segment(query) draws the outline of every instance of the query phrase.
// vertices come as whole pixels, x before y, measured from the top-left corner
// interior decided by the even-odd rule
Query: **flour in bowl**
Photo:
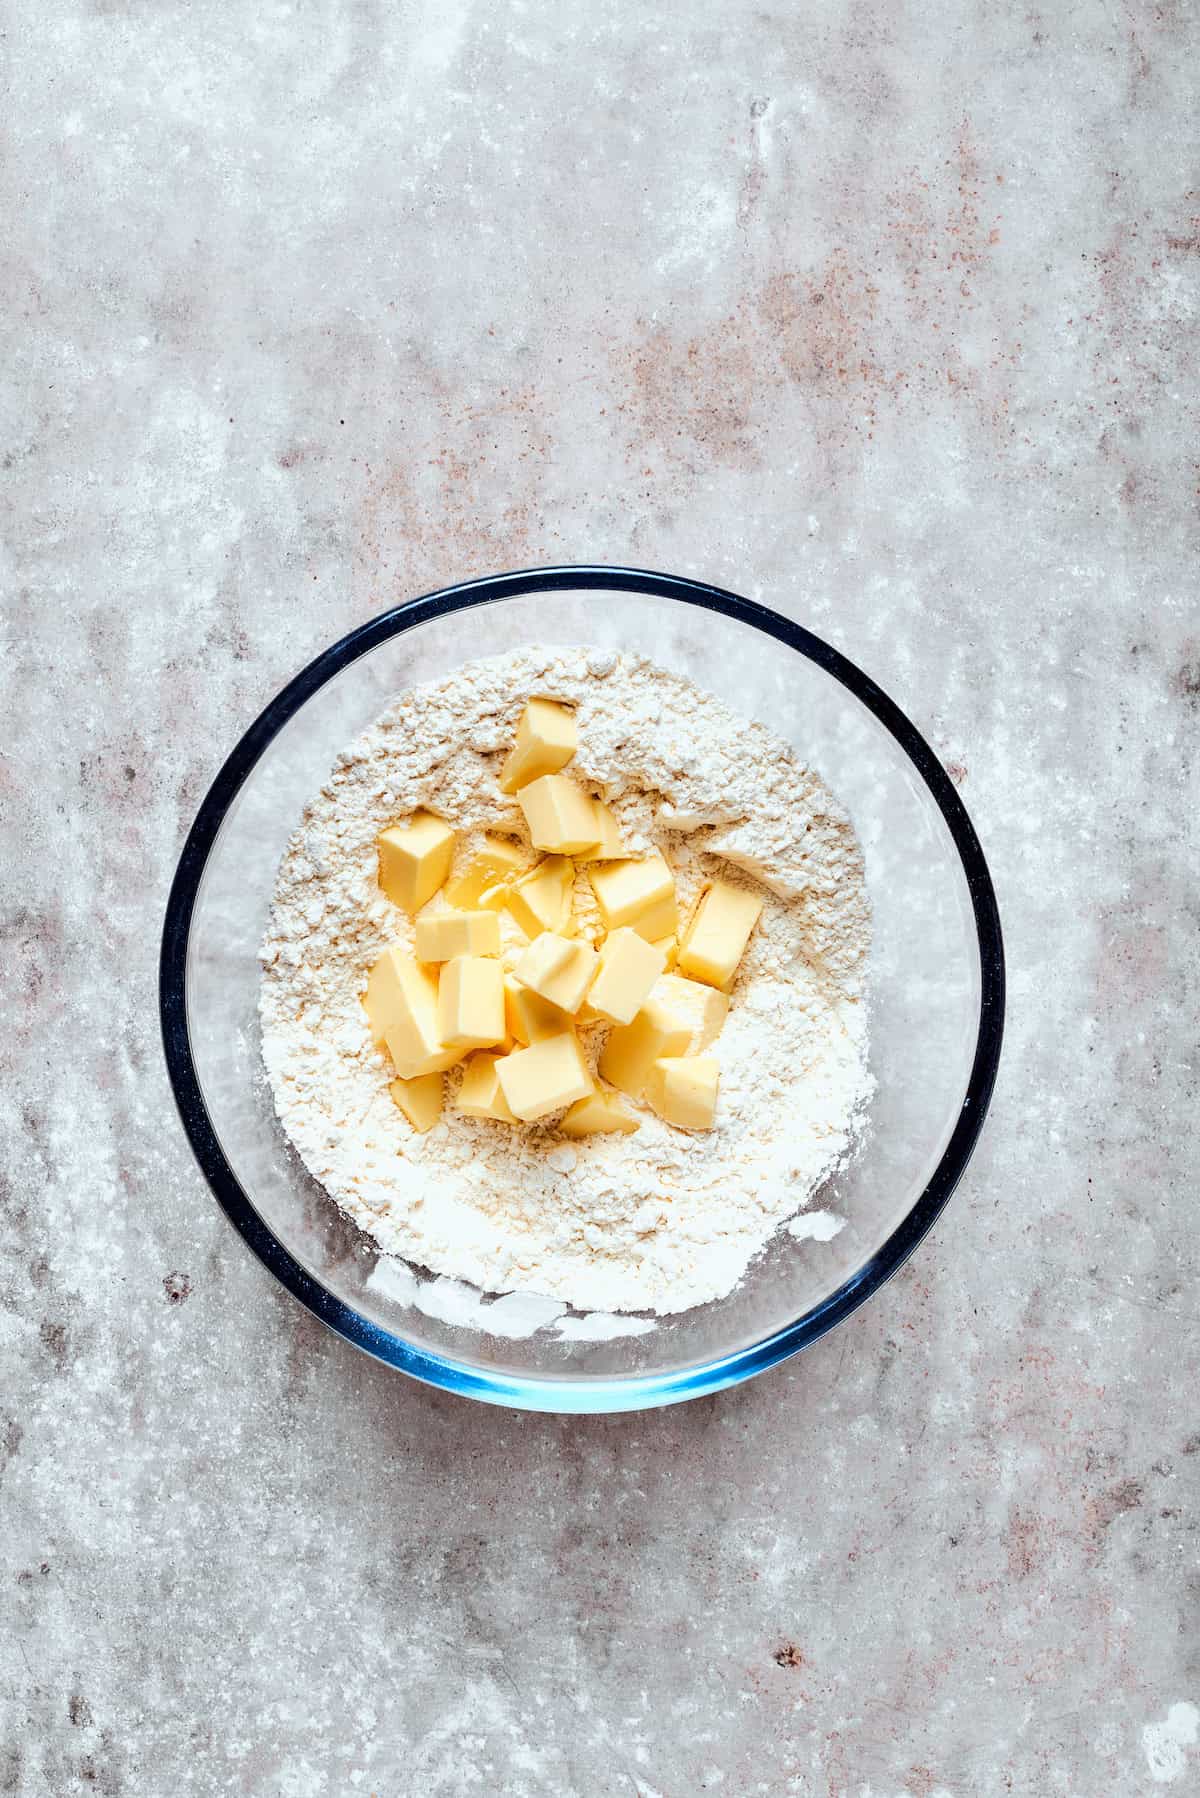
[[[801,1211],[847,1154],[871,1091],[864,989],[870,924],[859,844],[839,803],[787,743],[686,680],[641,658],[598,651],[529,648],[472,664],[403,696],[344,753],[306,810],[282,858],[262,960],[261,1022],[264,1058],[281,1123],[313,1176],[384,1252],[490,1292],[543,1294],[583,1311],[676,1313],[727,1294],[782,1223]],[[369,970],[390,943],[413,947],[414,923],[379,891],[376,837],[395,822],[427,808],[454,826],[461,865],[490,831],[529,841],[521,808],[497,780],[521,710],[533,695],[573,707],[579,738],[571,772],[607,802],[631,856],[661,852],[672,866],[684,914],[714,876],[741,882],[765,899],[760,919],[738,969],[719,1042],[720,1098],[712,1130],[679,1130],[643,1109],[635,1132],[565,1139],[553,1117],[531,1128],[462,1116],[449,1107],[427,1133],[418,1135],[388,1094],[394,1070],[372,1038],[361,1001]],[[597,915],[586,878],[575,886],[576,925],[585,938]],[[501,958],[511,968],[525,941],[506,918]],[[580,1038],[593,1071],[606,1031],[593,1024]],[[810,1253],[784,1234],[773,1252]]]

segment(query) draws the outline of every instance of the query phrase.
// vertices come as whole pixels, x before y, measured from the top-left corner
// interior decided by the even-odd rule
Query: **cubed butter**
[[[620,927],[608,936],[599,952],[598,969],[587,996],[591,1011],[614,1023],[628,1025],[632,1022],[665,967],[665,957],[660,949],[645,940],[629,927]]]
[[[533,1122],[586,1096],[593,1090],[593,1083],[574,1033],[567,1032],[541,1041],[499,1059],[497,1067],[501,1086],[509,1106],[521,1121]]]
[[[660,949],[664,954],[666,970],[670,970],[675,967],[678,953],[678,940],[673,934],[657,940],[654,946]]]
[[[396,945],[390,945],[372,968],[363,1000],[374,1041],[385,1045],[400,1077],[407,1080],[445,1069],[461,1059],[461,1051],[446,1044],[440,1034],[438,1014],[438,983],[435,973]]]
[[[629,1112],[621,1098],[614,1092],[601,1088],[571,1106],[559,1125],[565,1135],[577,1138],[599,1133],[631,1133],[639,1129],[639,1120]]]
[[[716,879],[702,895],[680,941],[678,967],[683,974],[719,988],[727,988],[731,982],[762,909],[763,900],[752,892]]]
[[[496,1054],[507,1054],[513,1052],[518,1046],[523,1046],[521,1039],[517,1038],[512,1028],[512,1020],[509,1008],[506,985],[505,990],[505,1026],[504,1035],[500,1042],[494,1046]]]
[[[555,773],[571,759],[577,747],[577,729],[573,711],[560,703],[535,697],[528,702],[518,723],[515,743],[501,770],[500,785],[502,791],[510,794],[542,776]]]
[[[508,1034],[521,1044],[528,1045],[568,1031],[572,1028],[572,1016],[511,977],[506,977],[505,984],[506,1023]]]
[[[644,1099],[658,1115],[675,1127],[692,1130],[706,1130],[712,1128],[718,1091],[719,1071],[716,1056],[699,1056],[657,1058],[648,1071],[644,1089]]]
[[[678,908],[674,893],[654,903],[649,909],[632,920],[631,927],[647,941],[654,942],[674,931],[678,923]]]
[[[643,859],[626,859],[589,867],[589,876],[606,930],[629,926],[648,941],[655,941],[674,932],[678,916],[673,875],[663,857],[657,854]]]
[[[380,1045],[396,1018],[397,1010],[404,1002],[403,989],[407,976],[405,970],[413,958],[400,944],[392,944],[387,946],[370,970],[362,1002],[367,1015],[372,1041]]]
[[[500,952],[500,929],[498,915],[492,911],[448,911],[418,919],[415,925],[415,948],[418,959],[424,962],[444,962],[461,955],[498,956]]]
[[[569,855],[596,847],[599,822],[595,812],[593,799],[568,776],[548,773],[518,790],[517,799],[526,819],[534,848],[556,854]]]
[[[446,888],[446,898],[451,905],[466,910],[475,909],[485,891],[510,880],[520,873],[526,865],[527,856],[519,845],[497,836],[487,835],[482,848],[467,864],[460,874],[450,881]]]
[[[617,821],[610,808],[601,800],[593,799],[592,804],[596,835],[594,845],[578,853],[578,859],[583,862],[624,858],[625,853]]]
[[[437,1122],[442,1112],[444,1079],[442,1073],[437,1072],[410,1079],[397,1078],[389,1083],[389,1093],[397,1106],[418,1133],[425,1133]]]
[[[498,1057],[491,1054],[481,1053],[470,1056],[464,1066],[462,1081],[455,1102],[456,1109],[464,1115],[515,1124],[517,1120],[506,1102],[496,1071]]]
[[[689,1029],[689,1038],[684,1053],[698,1055],[715,1041],[722,1028],[729,1010],[729,1000],[726,994],[707,985],[676,974],[664,974],[654,985],[652,997]]]
[[[690,1036],[689,1026],[652,997],[646,1003],[630,1024],[614,1027],[609,1034],[600,1058],[599,1071],[604,1079],[632,1098],[640,1099],[651,1064],[663,1057],[680,1056],[686,1052]]]
[[[572,1014],[578,1012],[596,971],[598,956],[590,944],[545,930],[533,940],[517,962],[513,971],[516,980],[549,1002]]]
[[[413,915],[444,885],[449,874],[454,850],[454,833],[442,819],[429,812],[418,811],[406,825],[389,828],[378,836],[379,885],[387,897],[400,908]]]
[[[531,939],[545,930],[551,930],[561,933],[571,916],[574,882],[574,866],[566,856],[551,856],[513,883],[507,890],[505,901],[513,917]]]
[[[442,1042],[461,1051],[501,1044],[505,1036],[503,972],[500,962],[464,954],[449,961],[442,968],[438,991],[438,1012]]]

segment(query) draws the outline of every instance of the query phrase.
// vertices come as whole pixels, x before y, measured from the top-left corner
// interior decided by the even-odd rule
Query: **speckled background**
[[[0,1792],[261,1798],[785,1794],[816,1798],[1069,1798],[1200,1790],[1196,1174],[1198,349],[1200,20],[1188,4],[938,5],[854,0],[804,7],[321,1],[293,5],[54,0],[8,11],[3,259],[2,1204],[0,1303]],[[726,1396],[628,1420],[526,1419],[433,1395],[356,1356],[285,1299],[219,1218],[177,1128],[159,1055],[154,966],[166,888],[188,821],[229,744],[284,680],[328,641],[394,598],[490,569],[565,560],[635,560],[724,582],[813,625],[872,671],[924,727],[962,788],[997,872],[1013,972],[1008,1055],[982,1149],[943,1224],[880,1299],[798,1362]]]

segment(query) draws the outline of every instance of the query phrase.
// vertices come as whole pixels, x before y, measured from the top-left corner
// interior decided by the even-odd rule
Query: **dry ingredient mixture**
[[[408,692],[338,758],[329,780],[308,806],[282,860],[262,960],[262,1047],[280,1121],[312,1174],[385,1252],[491,1292],[541,1293],[583,1311],[675,1313],[728,1293],[779,1226],[803,1208],[848,1151],[870,1093],[864,987],[870,924],[859,844],[836,799],[786,743],[691,683],[641,658],[595,650],[530,648],[463,666],[447,679]],[[628,857],[664,856],[674,874],[682,918],[714,879],[752,890],[764,906],[739,964],[718,1041],[719,1098],[711,1129],[678,1129],[642,1105],[634,1131],[566,1137],[559,1115],[515,1126],[455,1110],[461,1067],[444,1075],[452,1100],[429,1129],[416,1130],[388,1091],[397,1071],[374,1041],[362,1000],[370,972],[390,944],[414,951],[417,927],[380,889],[379,834],[426,809],[454,826],[458,874],[492,832],[509,834],[535,863],[523,807],[499,783],[520,717],[532,697],[572,707],[579,742],[567,773],[606,803]],[[590,880],[574,880],[572,930],[583,943],[601,932]],[[512,970],[529,943],[508,912],[501,909],[501,962]],[[608,1032],[600,1022],[580,1032],[584,1058],[593,1072]],[[438,895],[421,917],[438,916],[446,901]]]

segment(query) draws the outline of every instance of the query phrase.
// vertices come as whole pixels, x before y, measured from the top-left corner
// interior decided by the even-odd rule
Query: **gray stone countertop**
[[[1199,134],[1197,14],[1182,4],[945,7],[844,0],[803,8],[337,1],[256,6],[52,0],[8,14],[4,195],[0,1130],[0,1792],[306,1798],[613,1797],[1078,1798],[1200,1791],[1196,1190]],[[1009,1045],[992,1116],[968,1176],[936,1232],[875,1302],[808,1354],[744,1388],[665,1413],[575,1422],[478,1408],[388,1374],[328,1334],[275,1286],[220,1218],[177,1126],[159,1053],[154,972],[164,898],[183,835],[227,747],[287,678],[326,643],[394,599],[495,568],[574,560],[627,561],[711,578],[801,619],[868,668],[927,732],[968,802],[997,876],[1012,963]]]

